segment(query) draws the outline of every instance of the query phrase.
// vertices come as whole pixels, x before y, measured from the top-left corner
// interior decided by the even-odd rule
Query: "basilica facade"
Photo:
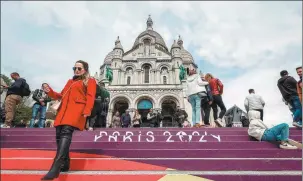
[[[164,118],[161,126],[166,127],[174,127],[174,121],[172,116],[177,106],[185,110],[189,115],[189,120],[191,120],[191,107],[185,96],[185,92],[186,80],[180,80],[179,76],[181,64],[187,71],[190,69],[198,69],[192,56],[183,46],[183,41],[181,37],[174,41],[169,49],[164,40],[159,33],[153,29],[153,21],[149,16],[146,23],[146,30],[139,34],[130,50],[125,50],[122,45],[123,41],[117,38],[113,50],[109,52],[100,68],[100,73],[96,78],[105,83],[107,89],[110,93],[111,98],[109,107],[108,120],[108,127],[111,123],[113,114],[119,111],[120,115],[127,110],[133,115],[135,110],[138,110],[142,117],[143,125],[149,125],[146,116],[150,108],[154,111],[161,111]],[[109,83],[106,78],[106,67],[110,67],[113,73],[113,80]]]

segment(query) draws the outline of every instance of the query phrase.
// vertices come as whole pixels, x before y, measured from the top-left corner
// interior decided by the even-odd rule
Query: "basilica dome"
[[[163,38],[162,37],[159,33],[151,29],[148,29],[143,32],[141,33],[140,34],[136,39],[134,44],[133,47],[134,48],[139,45],[139,39],[143,36],[147,34],[155,38],[156,45],[157,44],[158,44],[165,48],[167,51],[168,49]]]

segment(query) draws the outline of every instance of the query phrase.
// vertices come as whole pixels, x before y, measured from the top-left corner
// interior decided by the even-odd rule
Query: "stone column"
[[[109,109],[108,112],[107,118],[106,121],[107,119],[106,126],[107,128],[110,127],[111,123],[112,125],[113,110],[111,109]]]
[[[114,69],[113,72],[113,82],[112,80],[113,85],[119,84],[118,83],[118,78],[119,80],[118,76],[118,72],[119,74],[118,69]]]
[[[138,71],[135,70],[134,73],[134,75],[132,79],[133,79],[132,82],[134,84],[138,84]]]
[[[109,81],[106,79],[104,79],[103,82],[105,84],[105,88],[108,88],[109,84]]]
[[[179,77],[180,69],[178,68],[173,69],[175,70],[175,75],[174,79],[175,77],[175,82],[176,84],[180,84],[181,83]]]
[[[168,83],[170,84],[174,84],[174,80],[173,76],[172,71],[169,71],[168,75],[169,79],[168,77],[169,81]]]

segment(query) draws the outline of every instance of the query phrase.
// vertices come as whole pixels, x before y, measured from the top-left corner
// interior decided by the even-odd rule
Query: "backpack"
[[[24,81],[22,86],[21,89],[21,96],[28,96],[32,93],[31,92],[29,85]]]

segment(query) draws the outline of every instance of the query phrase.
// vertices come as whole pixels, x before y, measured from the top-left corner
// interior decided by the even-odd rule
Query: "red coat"
[[[211,89],[212,95],[222,95],[223,93],[223,85],[222,83],[219,79],[213,78],[209,81],[209,84]]]
[[[54,92],[51,88],[48,94],[51,98],[56,99],[62,99],[62,95],[64,95],[54,123],[54,126],[65,125],[69,125],[77,128],[80,130],[84,129],[86,123],[86,119],[83,115],[90,115],[93,107],[95,98],[96,90],[96,81],[93,79],[89,79],[87,87],[84,85],[82,80],[74,80],[70,79],[65,86],[61,93]]]

